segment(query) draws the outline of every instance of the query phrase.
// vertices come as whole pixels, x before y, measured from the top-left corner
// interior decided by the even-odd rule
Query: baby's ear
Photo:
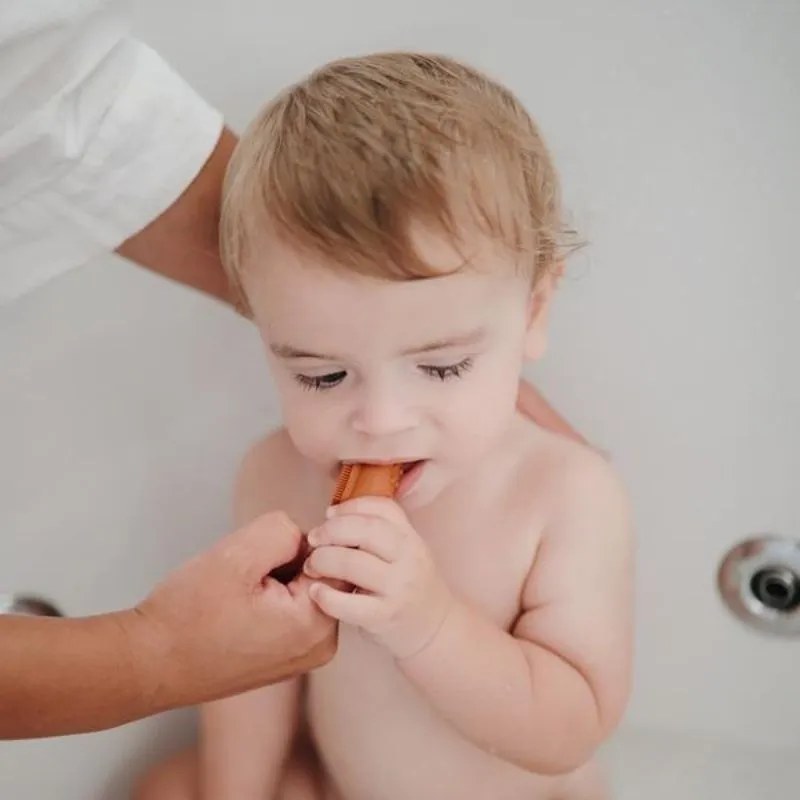
[[[554,292],[562,271],[562,265],[558,264],[540,277],[531,291],[528,309],[528,325],[525,343],[525,356],[528,360],[535,361],[541,358],[546,351],[548,342],[548,324],[549,312]]]

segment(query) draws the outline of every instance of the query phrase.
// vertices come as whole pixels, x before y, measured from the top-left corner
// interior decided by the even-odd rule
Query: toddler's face
[[[267,350],[282,405],[285,425],[299,451],[332,473],[342,461],[379,462],[427,462],[415,471],[403,503],[414,508],[426,503],[501,441],[514,417],[519,374],[526,355],[537,356],[543,337],[544,313],[535,313],[527,278],[514,274],[511,265],[478,263],[490,253],[475,253],[477,267],[423,281],[388,282],[337,272],[276,242],[259,251],[265,263],[250,267],[245,287]],[[418,245],[424,257],[444,267],[460,263],[449,244],[430,235]]]

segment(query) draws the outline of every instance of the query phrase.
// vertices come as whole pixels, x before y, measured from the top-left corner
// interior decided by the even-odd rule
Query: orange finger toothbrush
[[[393,498],[397,490],[404,471],[402,464],[382,464],[348,463],[341,466],[339,476],[332,496],[331,505],[336,505],[350,499],[363,496],[380,496]]]
[[[337,505],[349,499],[364,496],[379,496],[393,498],[404,473],[403,464],[381,464],[347,463],[342,464],[331,500],[331,505]],[[270,572],[269,576],[287,585],[299,574],[310,549],[304,537],[300,548],[294,559]]]

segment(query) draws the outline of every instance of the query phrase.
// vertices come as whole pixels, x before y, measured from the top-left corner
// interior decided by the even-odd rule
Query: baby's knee
[[[563,800],[610,800],[611,796],[606,773],[599,760],[593,759],[567,778],[567,787],[563,795]]]
[[[135,786],[130,800],[198,800],[199,794],[197,786],[197,758],[195,750],[189,750],[178,754],[156,766],[146,774]]]

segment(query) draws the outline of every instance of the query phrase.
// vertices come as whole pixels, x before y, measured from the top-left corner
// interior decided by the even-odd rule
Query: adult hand
[[[304,537],[284,513],[271,513],[256,519],[173,572],[136,608],[89,617],[53,618],[0,615],[0,642],[4,651],[0,664],[0,740],[73,734],[106,729],[178,707],[195,705],[263,686],[318,667],[332,658],[336,649],[337,623],[323,614],[309,596],[310,579],[300,576],[286,585],[266,575],[301,552]]]
[[[259,517],[172,573],[148,598],[131,612],[126,623],[133,654],[144,689],[153,684],[148,676],[157,674],[167,707],[204,702],[270,684],[323,665],[336,653],[337,623],[322,613],[308,595],[310,580],[301,574],[286,585],[268,575],[278,567],[293,560],[304,545],[304,536],[284,513],[275,512]]]

